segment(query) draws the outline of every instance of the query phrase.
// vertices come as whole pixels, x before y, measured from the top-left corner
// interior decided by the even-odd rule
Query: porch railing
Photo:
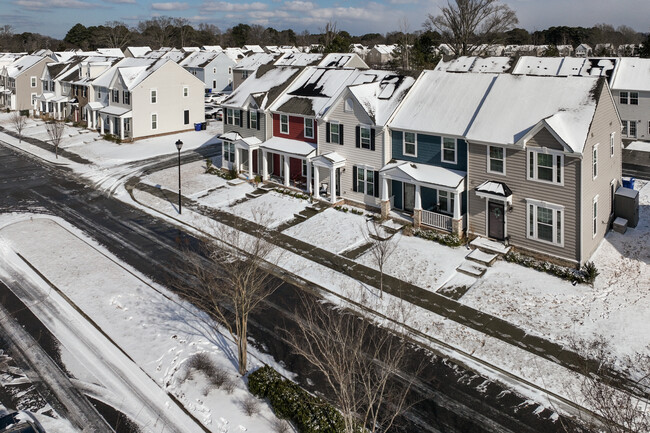
[[[452,217],[450,216],[434,212],[422,210],[422,224],[438,229],[447,231],[452,233]]]

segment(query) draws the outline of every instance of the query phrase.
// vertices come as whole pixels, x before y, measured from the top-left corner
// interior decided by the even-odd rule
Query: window
[[[489,146],[488,149],[488,172],[492,173],[496,173],[505,174],[505,149],[501,147]]]
[[[229,75],[232,74],[232,69],[230,66],[228,69],[228,73]]]
[[[217,72],[216,66],[214,69],[213,67],[213,74],[216,74]]]
[[[533,180],[561,184],[563,183],[563,155],[559,153],[544,153],[540,150],[529,149],[528,152],[528,179]]]
[[[128,91],[123,91],[123,104],[128,105],[130,105],[130,92]]]
[[[82,87],[82,97],[86,98],[87,96],[87,87]]]
[[[529,199],[527,199],[528,214],[527,217],[527,226],[528,238],[563,246],[563,216],[564,210],[563,206],[556,205]]]
[[[36,93],[31,93],[31,102],[32,106],[35,104],[37,95]]]
[[[592,231],[593,229],[592,237],[594,237],[597,235],[598,225],[598,194],[593,200],[593,204],[592,208],[593,208],[592,214],[593,224]]]
[[[184,110],[184,124],[187,125],[190,123],[190,111],[188,110]]]
[[[620,92],[619,99],[620,104],[628,104],[628,92]]]
[[[442,154],[442,162],[456,163],[456,139],[452,138],[443,137]]]
[[[614,214],[615,206],[614,208],[615,202],[615,195],[617,182],[616,179],[613,179],[610,184],[610,214]]]
[[[233,110],[233,114],[234,124],[236,126],[242,126],[241,119],[241,110]]]
[[[227,161],[233,163],[235,162],[235,147],[234,143],[229,143],[231,142],[224,141],[223,143],[224,147],[223,154],[223,158]]]
[[[592,178],[595,180],[598,174],[598,146],[594,145],[592,153],[593,158],[592,159]]]
[[[614,156],[615,148],[615,133],[611,133],[610,136],[610,157],[612,157]]]
[[[307,177],[307,160],[302,159],[302,169],[301,173],[303,177]]]
[[[629,132],[628,136],[631,137],[636,138],[637,136],[636,125],[636,121],[629,121]]]
[[[371,142],[372,144],[371,135],[372,131],[370,127],[369,126],[361,125],[359,130],[360,142],[360,147],[363,148],[367,149],[371,149]]]
[[[152,104],[155,103],[157,103],[157,90],[155,89],[151,89],[150,92],[150,99]]]
[[[188,97],[189,95],[189,87],[185,86],[183,88],[183,97]]]
[[[49,82],[47,81],[43,81],[43,89],[44,91],[48,91],[49,89]],[[34,87],[36,86],[31,86]]]
[[[638,105],[638,100],[639,96],[638,92],[630,92],[630,97],[629,101],[630,105]]]
[[[284,134],[288,134],[289,132],[289,120],[288,115],[286,115],[282,114],[281,116],[280,114],[280,132]]]
[[[416,134],[412,132],[404,132],[403,139],[403,154],[411,156],[417,156]]]
[[[305,118],[304,121],[304,137],[307,138],[314,138],[314,120],[310,118]]]
[[[257,129],[258,125],[258,112],[255,110],[251,110],[250,113],[250,128],[253,129]]]
[[[371,169],[366,168],[362,167],[357,167],[357,185],[356,191],[363,193],[370,196],[375,196],[375,180],[376,172]]]
[[[111,89],[111,102],[119,103],[119,90],[117,90],[113,89],[112,91]]]
[[[438,193],[438,206],[439,210],[445,213],[453,214],[455,194],[447,191],[439,190]]]
[[[151,128],[152,130],[156,130],[157,128],[157,114],[151,114]]]
[[[352,112],[353,110],[353,102],[351,98],[347,98],[345,101],[344,106],[344,111],[347,112]]]
[[[37,86],[37,77],[33,76],[34,77],[30,77],[30,85],[33,89],[34,88]],[[47,88],[45,86],[46,81],[45,83],[44,81],[44,89],[47,90]]]
[[[233,113],[233,109],[229,108],[227,108],[226,111],[226,124],[228,124],[232,125],[234,121],[233,118],[234,118]]]
[[[124,121],[124,130],[125,132],[129,132],[131,128],[131,119],[129,118],[125,118]]]
[[[330,142],[333,143],[338,144],[342,144],[341,136],[340,131],[341,133],[341,128],[340,124],[336,123],[331,123],[330,126]]]
[[[249,74],[249,71],[245,70],[243,71],[242,72],[242,78],[244,79],[248,78]]]

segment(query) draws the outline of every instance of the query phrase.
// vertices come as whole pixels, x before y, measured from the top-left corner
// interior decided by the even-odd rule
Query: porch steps
[[[485,252],[479,249],[475,249],[470,252],[470,254],[466,256],[466,259],[480,264],[489,267],[495,262],[499,255],[489,252]]]
[[[456,269],[459,272],[475,278],[481,277],[487,271],[487,267],[479,263],[474,262],[466,260]]]
[[[498,242],[493,241],[480,237],[476,237],[470,244],[471,247],[487,252],[493,253],[499,255],[503,255],[509,252],[511,248],[504,245]]]
[[[238,179],[234,179],[227,181],[227,184],[233,186],[239,185],[246,182],[245,180],[237,178]]]

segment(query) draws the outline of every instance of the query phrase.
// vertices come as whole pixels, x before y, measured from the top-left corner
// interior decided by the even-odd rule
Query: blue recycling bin
[[[631,189],[634,189],[635,183],[635,178],[633,177],[628,178],[630,179],[622,178],[622,183],[623,187]]]
[[[201,123],[196,123],[194,124],[195,128],[195,131],[201,131]]]

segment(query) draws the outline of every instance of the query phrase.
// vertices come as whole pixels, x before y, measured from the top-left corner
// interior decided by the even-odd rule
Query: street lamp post
[[[179,214],[183,213],[182,212],[181,203],[181,162],[180,155],[181,149],[183,145],[183,143],[180,139],[178,140],[177,140],[175,144],[178,151],[178,204]]]

